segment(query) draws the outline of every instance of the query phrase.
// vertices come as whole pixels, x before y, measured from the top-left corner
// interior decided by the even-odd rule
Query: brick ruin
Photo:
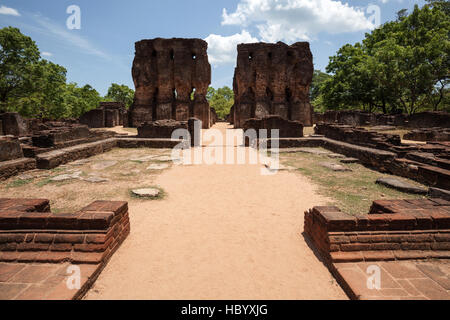
[[[448,128],[450,125],[450,114],[446,112],[422,112],[410,115],[402,114],[391,115],[371,113],[354,110],[343,110],[339,111],[328,111],[324,113],[314,113],[314,124],[322,123],[358,126],[383,126],[387,125],[392,126],[408,128]]]
[[[2,270],[0,267],[1,282],[8,281],[14,284],[12,277],[16,268],[33,269],[34,264],[39,263],[41,271],[50,273],[57,268],[61,268],[61,275],[66,274],[67,267],[71,264],[78,265],[83,272],[80,287],[76,290],[67,289],[65,277],[51,277],[39,287],[22,285],[24,289],[18,299],[81,299],[95,281],[111,257],[130,233],[130,225],[127,202],[119,201],[96,201],[77,212],[65,213],[51,213],[49,200],[43,199],[0,199],[0,259]],[[31,284],[36,279],[41,280],[39,276],[30,271]],[[11,299],[16,295],[6,290],[3,296]]]
[[[348,126],[324,124],[320,124],[315,127],[316,134],[326,136],[328,145],[332,145],[331,141],[340,141],[344,143],[340,148],[344,154],[360,159],[363,159],[362,162],[380,171],[412,179],[433,187],[450,190],[450,142],[429,142],[426,144],[411,144],[401,143],[400,136],[396,135],[373,132],[368,131],[362,128],[357,128]]]
[[[311,126],[313,110],[309,100],[309,91],[314,71],[312,54],[308,42],[299,42],[289,46],[281,42],[275,44],[259,43],[238,45],[238,55],[234,78],[233,88],[235,97],[234,113],[231,120],[236,128],[242,128],[247,119],[255,118],[259,119],[271,115],[277,115],[286,120],[298,121],[305,126]]]
[[[127,126],[128,121],[128,117],[126,108],[124,104],[119,102],[101,102],[98,108],[87,112],[80,117],[79,122],[88,126],[91,128],[108,128],[118,126]]]
[[[203,129],[210,128],[210,108],[206,98],[207,90],[211,82],[211,67],[208,61],[207,50],[207,43],[200,39],[183,39],[179,38],[167,39],[156,39],[139,41],[135,45],[136,52],[132,70],[132,74],[136,90],[134,102],[129,111],[129,127],[137,127],[146,122],[161,120],[187,121],[191,116],[203,121]]]
[[[305,212],[304,227],[305,234],[324,262],[348,296],[352,299],[361,300],[372,299],[448,299],[448,274],[438,267],[447,264],[446,260],[450,258],[450,202],[442,199],[429,199],[405,200],[375,200],[368,214],[348,215],[336,207],[315,207]],[[378,290],[371,290],[366,285],[368,265],[378,267],[383,271],[383,279]],[[419,285],[425,282],[431,285]],[[416,289],[412,290],[411,282]],[[422,264],[426,261],[427,265]]]

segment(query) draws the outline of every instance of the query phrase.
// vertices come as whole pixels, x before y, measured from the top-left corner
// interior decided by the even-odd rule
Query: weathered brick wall
[[[158,120],[160,121],[146,122],[138,128],[138,138],[165,138],[170,139],[174,131],[178,129],[183,129],[187,130],[188,128],[187,121],[162,120]]]
[[[233,88],[235,96],[234,118],[233,122],[236,128],[241,128],[247,119],[264,117],[270,115],[278,115],[287,120],[299,121],[305,126],[312,126],[312,109],[309,99],[309,90],[313,74],[313,59],[308,42],[299,42],[289,46],[281,42],[275,44],[260,43],[250,44],[242,44],[238,45],[237,65],[235,71]]]
[[[401,140],[399,135],[387,134],[371,131],[361,128],[356,128],[351,126],[343,125],[317,124],[315,128],[315,132],[328,138],[358,145],[390,151],[392,147],[401,145]]]
[[[27,135],[29,132],[29,130],[27,122],[17,113],[9,112],[11,113],[6,113],[0,114],[0,119],[2,122],[2,127],[3,127],[2,131],[4,135],[23,136]]]
[[[0,261],[11,262],[24,262],[57,263],[65,261],[73,263],[88,263],[97,264],[106,262],[129,234],[130,228],[127,203],[114,201],[96,201],[78,212],[63,214],[54,214],[50,212],[49,201],[40,199],[0,199]]]
[[[5,161],[21,158],[23,157],[23,152],[18,139],[17,137],[9,136],[4,136],[0,137],[0,162]]]
[[[313,242],[315,246],[328,262],[338,262],[434,258],[450,258],[450,202],[441,199],[406,200],[375,201],[368,215],[351,216],[342,212],[337,207],[315,207],[305,213],[305,232]]]
[[[340,111],[328,111],[324,113],[314,113],[314,123],[319,123],[321,122],[333,124],[337,123],[346,125],[359,126],[371,126],[388,125],[412,128],[431,128],[435,127],[450,128],[450,114],[445,112],[423,112],[411,115],[400,114],[396,115],[389,115],[370,113],[352,110],[344,110]]]
[[[129,123],[131,127],[137,127],[145,122],[170,119],[181,121],[186,121],[191,117],[195,117],[203,121],[203,128],[209,128],[210,110],[206,97],[208,87],[211,82],[211,67],[208,61],[207,50],[207,43],[200,39],[164,39],[159,38],[150,40],[143,40],[136,43],[136,50],[132,73],[136,89],[134,102],[129,111]]]

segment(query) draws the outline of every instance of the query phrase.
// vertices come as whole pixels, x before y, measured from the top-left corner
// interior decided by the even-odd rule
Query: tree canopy
[[[207,95],[207,99],[210,105],[210,107],[215,109],[217,114],[220,119],[224,119],[230,112],[230,110],[234,103],[234,92],[229,87],[225,86],[225,87],[217,89],[210,87],[208,89]]]
[[[318,109],[361,109],[369,111],[381,111],[385,113],[405,112],[410,114],[423,110],[448,110],[448,95],[450,54],[450,20],[447,1],[428,1],[431,3],[420,8],[416,5],[412,13],[408,14],[403,10],[398,13],[398,19],[387,23],[367,34],[362,42],[354,45],[346,44],[338,51],[336,55],[332,56],[326,70],[331,76],[323,81],[318,80],[320,84],[318,90],[314,83],[311,91],[314,96],[313,104],[318,105]]]

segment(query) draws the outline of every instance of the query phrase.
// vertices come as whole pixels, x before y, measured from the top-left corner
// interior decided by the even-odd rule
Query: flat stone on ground
[[[428,193],[427,189],[422,187],[416,186],[405,181],[396,178],[390,177],[385,177],[377,179],[376,183],[391,188],[407,193],[418,194],[420,194],[424,195]]]
[[[167,164],[151,164],[148,168],[147,166],[147,170],[163,170],[169,168],[169,165]]]
[[[60,175],[50,178],[50,181],[58,182],[61,181],[65,181],[75,179],[79,179],[82,173],[81,171],[77,171],[71,174],[64,174]]]
[[[146,197],[153,198],[157,197],[160,193],[160,190],[159,190],[155,188],[141,188],[143,189],[138,189],[132,190],[132,193],[140,197]]]
[[[102,162],[93,163],[95,164],[91,165],[91,169],[96,170],[102,170],[113,166],[117,164],[117,161],[100,161]]]
[[[329,162],[324,162],[319,164],[321,165],[321,166],[329,169],[336,172],[341,172],[352,171],[352,170],[343,166],[342,165]]]
[[[133,156],[135,157],[130,158],[130,161],[145,162],[149,162],[151,161],[156,157],[158,156],[154,155],[148,155],[150,156],[145,156],[139,157]]]
[[[91,176],[87,178],[84,178],[83,181],[84,181],[92,183],[99,183],[111,181],[109,179],[102,177],[95,176]]]

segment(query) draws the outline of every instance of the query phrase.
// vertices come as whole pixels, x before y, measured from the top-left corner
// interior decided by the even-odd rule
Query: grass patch
[[[16,188],[21,187],[30,183],[34,180],[30,179],[27,179],[23,180],[18,179],[20,180],[16,180],[10,183],[5,187],[10,188]]]
[[[129,196],[135,199],[146,200],[162,200],[167,196],[167,192],[166,194],[165,190],[158,186],[150,186],[146,187],[142,187],[129,189]],[[149,197],[142,196],[136,195],[138,194],[133,193],[133,190],[140,189],[145,189],[150,188],[160,190],[158,195],[153,197],[149,196]]]
[[[422,196],[405,193],[379,185],[375,183],[378,178],[383,177],[390,176],[365,167],[359,164],[341,164],[353,170],[348,172],[335,172],[320,165],[321,162],[332,162],[340,165],[339,159],[331,159],[325,155],[321,155],[301,153],[294,153],[292,154],[280,154],[280,160],[283,164],[297,168],[296,172],[307,177],[319,186],[319,193],[333,200],[329,205],[336,205],[343,211],[353,215],[356,214],[367,213],[373,201],[381,199],[416,199],[425,198]],[[394,178],[405,180],[414,185],[421,185],[416,182],[398,177]]]

